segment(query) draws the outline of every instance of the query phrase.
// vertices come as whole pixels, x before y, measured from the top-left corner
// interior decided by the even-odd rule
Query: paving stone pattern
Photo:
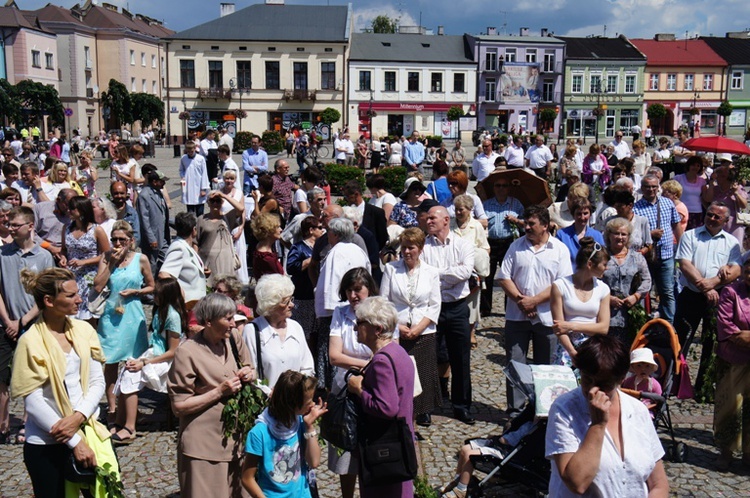
[[[505,359],[503,344],[504,318],[502,314],[502,292],[496,292],[495,315],[485,318],[477,335],[479,347],[472,352],[473,391],[474,401],[472,411],[478,420],[475,426],[469,426],[452,419],[450,407],[445,407],[434,416],[432,427],[418,429],[421,435],[420,450],[423,471],[433,488],[442,485],[454,476],[457,451],[465,439],[501,433],[499,423],[504,414],[505,400],[505,381],[502,370]],[[712,422],[713,406],[672,399],[670,403],[677,440],[688,444],[689,452],[685,463],[664,462],[673,496],[719,497],[724,496],[750,496],[750,473],[737,459],[728,473],[718,473],[713,466],[718,454],[712,443]],[[167,396],[145,392],[141,398],[137,440],[131,445],[117,449],[128,497],[179,497],[176,467],[176,431],[168,431]],[[4,471],[0,483],[0,497],[32,497],[29,479],[23,462],[22,445],[1,445],[0,450],[0,468]],[[326,449],[318,475],[320,496],[324,498],[340,497],[338,478],[326,469]],[[172,159],[171,149],[157,149],[157,158],[149,160],[172,177],[168,185],[170,191],[178,185],[177,160]],[[487,496],[534,496],[534,491],[522,484],[497,481],[487,492]],[[11,405],[13,431],[18,427],[23,404],[14,400]],[[697,346],[693,345],[689,359],[694,376],[697,369]],[[174,212],[181,210],[178,196],[173,195]],[[666,447],[670,442],[668,436],[664,433],[659,435]],[[98,186],[101,192],[107,192],[107,181]]]

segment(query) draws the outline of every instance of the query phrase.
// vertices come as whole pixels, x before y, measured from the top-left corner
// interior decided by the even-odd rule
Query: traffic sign
[[[69,117],[73,115],[73,110],[70,108],[65,108],[64,111],[64,115],[67,117]]]

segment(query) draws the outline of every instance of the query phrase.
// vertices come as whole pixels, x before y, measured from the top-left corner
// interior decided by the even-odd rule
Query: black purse
[[[76,460],[72,450],[69,449],[64,466],[63,473],[65,480],[73,483],[86,484],[92,484],[96,477],[95,468],[86,468],[81,466]]]
[[[359,447],[360,451],[360,473],[362,485],[366,487],[370,487],[397,483],[412,480],[417,476],[418,468],[413,436],[405,418],[381,419],[369,416],[363,422]],[[391,356],[386,353],[382,352],[390,361],[393,367],[396,384],[398,386],[398,374]]]
[[[347,389],[348,379],[353,375],[362,375],[358,370],[350,369],[345,376],[345,384],[339,393],[330,393],[327,398],[327,404],[328,410],[321,419],[320,425],[321,437],[337,448],[347,451],[354,451],[358,444],[358,424],[360,419],[361,409],[360,403]]]

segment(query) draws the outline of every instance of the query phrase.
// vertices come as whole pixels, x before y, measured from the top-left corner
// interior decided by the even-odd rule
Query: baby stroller
[[[648,399],[657,405],[653,410],[654,422],[657,431],[661,426],[668,432],[672,442],[666,453],[668,458],[675,462],[684,462],[689,448],[683,443],[675,440],[668,401],[669,395],[676,394],[681,398],[692,397],[692,393],[683,395],[677,392],[676,386],[680,386],[681,374],[687,375],[684,354],[692,341],[692,331],[687,332],[688,338],[684,350],[680,346],[677,334],[673,326],[665,320],[656,318],[649,321],[640,329],[631,347],[631,351],[640,348],[647,347],[652,350],[654,358],[658,366],[653,376],[662,386],[663,396],[625,389],[623,391],[639,399]],[[687,379],[689,385],[689,375]]]
[[[567,367],[548,365],[528,365],[513,361],[504,370],[507,381],[522,392],[527,400],[525,407],[519,415],[511,420],[503,433],[504,437],[514,433],[524,433],[513,447],[497,443],[496,447],[503,456],[482,454],[471,456],[471,461],[475,469],[485,474],[484,478],[478,482],[473,479],[469,487],[467,497],[482,497],[491,479],[498,477],[505,481],[521,483],[532,488],[539,496],[547,495],[551,471],[551,463],[545,457],[545,441],[547,422],[547,415],[552,402],[561,395],[577,387],[577,380],[572,370]],[[464,444],[469,444],[473,440],[467,440]]]

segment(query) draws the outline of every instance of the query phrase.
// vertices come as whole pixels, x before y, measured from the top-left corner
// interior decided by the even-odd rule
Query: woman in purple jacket
[[[358,341],[368,346],[374,355],[371,361],[363,371],[363,376],[351,376],[348,383],[348,390],[360,397],[363,411],[366,417],[389,419],[403,416],[408,423],[413,440],[413,423],[414,365],[405,350],[397,343],[393,341],[393,334],[398,322],[397,310],[385,297],[371,297],[364,300],[356,310]],[[361,485],[360,494],[362,498],[378,497],[409,498],[414,497],[412,480],[401,483],[367,487]],[[360,475],[359,483],[363,482]]]

